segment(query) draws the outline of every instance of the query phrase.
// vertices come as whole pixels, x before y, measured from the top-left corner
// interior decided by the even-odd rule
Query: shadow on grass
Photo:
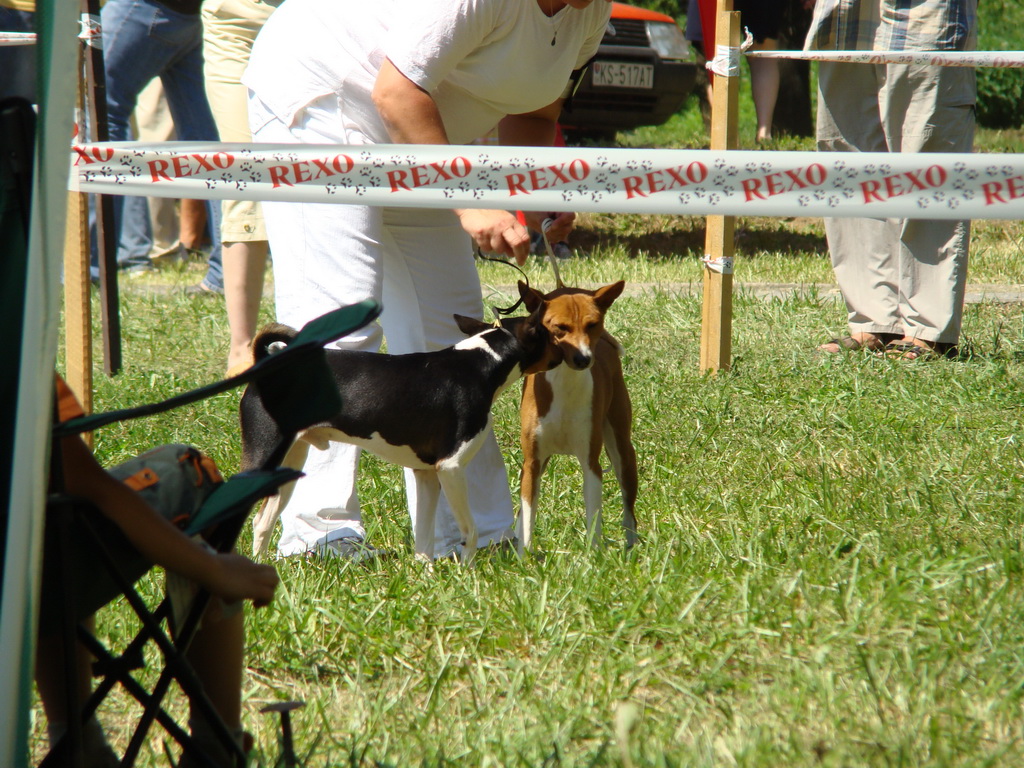
[[[626,234],[580,227],[573,231],[572,244],[575,249],[583,253],[593,253],[605,250],[623,250],[632,258],[642,253],[649,257],[662,258],[703,255],[704,249],[705,229],[701,226],[692,230],[676,230],[669,232],[643,232]]]
[[[785,227],[785,221],[779,220],[772,221],[756,220],[748,226],[741,220],[737,228],[736,241],[737,249],[750,252],[764,252],[781,256],[788,256],[806,254],[828,254],[828,248],[824,233],[820,232],[793,229]]]
[[[572,246],[587,254],[605,250],[621,250],[631,256],[643,254],[656,258],[703,256],[705,248],[705,226],[702,217],[677,217],[675,222],[667,223],[664,216],[651,220],[651,227],[638,226],[626,231],[617,231],[600,223],[583,222],[573,231]],[[828,249],[824,234],[820,226],[809,225],[807,219],[784,220],[757,218],[738,220],[736,232],[736,248],[738,252],[755,253],[769,253],[781,257],[811,254],[828,254]]]

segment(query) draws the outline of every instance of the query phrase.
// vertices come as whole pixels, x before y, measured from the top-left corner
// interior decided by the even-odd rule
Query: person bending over
[[[259,143],[358,145],[395,144],[462,145],[484,137],[497,126],[502,145],[553,146],[560,111],[574,76],[597,51],[611,15],[606,0],[304,0],[286,0],[268,20],[256,40],[242,81],[250,91],[249,118],[254,140]],[[277,320],[295,328],[339,306],[373,298],[384,306],[380,322],[343,338],[338,347],[377,351],[385,337],[390,354],[438,350],[463,339],[452,315],[483,316],[482,294],[472,247],[526,261],[530,245],[527,229],[510,210],[434,209],[305,203],[267,202],[263,206],[273,260]],[[362,559],[374,553],[365,543],[356,483],[358,448],[333,442],[326,451],[312,450],[283,517],[278,549],[282,555],[313,553]],[[467,470],[468,496],[482,545],[511,540],[513,516],[510,489],[502,457],[493,433]],[[462,537],[444,497],[435,522],[439,556],[456,550]],[[572,213],[527,213],[528,226],[539,232],[546,216],[555,220],[547,235],[553,243],[566,239],[575,221]],[[410,469],[406,484],[410,511],[416,507]]]

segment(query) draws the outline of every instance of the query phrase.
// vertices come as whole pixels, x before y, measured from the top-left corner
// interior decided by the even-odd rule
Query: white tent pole
[[[78,41],[78,5],[60,0],[39,0],[36,13],[39,109],[30,228],[22,354],[19,362],[17,416],[14,434],[14,461],[0,612],[0,652],[7,663],[0,665],[0,765],[18,768],[28,765],[28,728],[43,523],[52,398],[51,394],[58,335],[60,275],[63,250],[68,177],[68,151],[72,133],[72,111],[76,82],[66,74],[75,70]]]

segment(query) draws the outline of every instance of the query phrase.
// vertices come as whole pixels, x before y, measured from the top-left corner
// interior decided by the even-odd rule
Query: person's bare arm
[[[558,120],[560,116],[564,100],[560,98],[548,106],[532,112],[508,115],[499,122],[499,140],[502,145],[513,146],[552,146],[555,140]]]
[[[510,115],[506,116],[499,124],[499,140],[502,145],[511,146],[540,146],[549,147],[553,145],[556,137],[557,123],[561,113],[564,100],[560,98],[551,104],[534,112]],[[537,231],[541,231],[544,219],[551,218],[553,223],[546,234],[550,242],[558,242],[566,240],[574,225],[575,213],[569,212],[523,212],[529,225]]]
[[[372,94],[373,102],[381,117],[392,141],[398,143],[446,145],[450,142],[437,106],[430,94],[411,81],[387,59],[379,71]],[[529,234],[510,211],[468,208],[455,210],[462,226],[482,251],[513,256],[519,264],[525,263],[529,252]]]
[[[61,445],[65,487],[69,494],[87,499],[120,528],[132,544],[149,560],[202,585],[225,600],[251,599],[258,606],[269,604],[279,577],[272,566],[257,564],[237,554],[213,554],[186,535],[158,513],[138,494],[105,471],[82,440],[77,437],[63,438]]]
[[[377,77],[372,94],[373,103],[381,117],[392,141],[396,143],[425,144],[450,144],[436,103],[431,95],[404,75],[389,59],[385,59]]]

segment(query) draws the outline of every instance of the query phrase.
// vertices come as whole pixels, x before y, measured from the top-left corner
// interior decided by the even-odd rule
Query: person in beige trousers
[[[884,218],[825,218],[825,228],[836,278],[847,306],[848,334],[817,347],[825,353],[864,349],[904,361],[958,353],[967,277],[970,221]],[[972,151],[975,126],[976,75],[972,68],[923,65],[820,62],[818,76],[817,144],[824,151],[968,153]],[[805,47],[810,50],[959,51],[975,49],[977,0],[917,0],[909,4],[894,0],[817,0]]]
[[[254,40],[268,18],[283,0],[204,0],[201,14],[204,31],[204,72],[207,95],[222,142],[252,142],[248,121],[247,88],[240,83]],[[269,248],[261,203],[255,201],[223,200],[222,205],[223,222],[221,231],[225,297],[230,336],[227,370],[229,376],[240,372],[252,364],[250,347],[258,320]]]

